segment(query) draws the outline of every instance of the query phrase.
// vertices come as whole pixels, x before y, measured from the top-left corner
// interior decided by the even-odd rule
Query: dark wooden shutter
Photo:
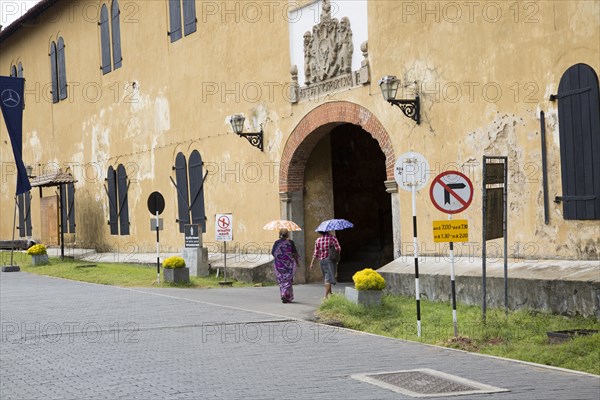
[[[108,9],[104,3],[101,8],[99,26],[100,24],[101,48],[101,55],[102,59],[101,68],[103,74],[109,73],[112,69],[111,65],[110,38],[109,24]]]
[[[52,97],[53,103],[57,103],[59,101],[58,78],[57,50],[56,43],[52,41],[50,48],[50,59],[52,91]]]
[[[182,38],[182,31],[181,27],[182,23],[181,18],[181,0],[169,0],[169,9],[170,25],[170,29],[169,34],[171,43],[176,41]]]
[[[67,206],[67,211],[68,233],[75,233],[75,206],[74,208],[75,190],[74,183],[69,183],[67,186],[67,199],[68,197]]]
[[[118,223],[117,218],[118,214],[117,205],[117,192],[116,177],[116,173],[112,166],[109,166],[107,173],[107,190],[109,202],[109,217],[110,235],[118,235]]]
[[[59,186],[60,194],[60,230],[64,233],[68,233],[68,202],[66,186],[64,183]]]
[[[19,62],[17,69],[17,77],[24,78],[24,72],[23,67],[21,62]],[[23,98],[23,109],[25,109],[25,98]],[[24,90],[26,94],[26,83],[24,83]]]
[[[24,192],[25,208],[24,206],[25,214],[25,219],[26,235],[29,237],[33,236],[32,235],[31,210],[31,192],[29,191],[25,193]]]
[[[19,219],[18,225],[19,233],[19,237],[25,237],[26,233],[25,220],[25,205],[24,194],[19,194],[17,197],[17,204]]]
[[[189,195],[188,194],[188,180],[186,162],[185,156],[181,152],[177,154],[175,164],[176,184],[176,188],[178,196],[178,216],[180,233],[184,232],[185,225],[190,223]]]
[[[562,185],[563,215],[565,220],[575,220],[600,219],[600,110],[598,77],[592,68],[584,64],[576,64],[568,69],[563,75],[559,84],[558,103]]]
[[[67,98],[67,82],[66,73],[65,46],[63,38],[59,36],[58,42],[58,46],[57,50],[58,54],[57,58],[58,66],[58,77],[59,99],[62,100]]]
[[[119,218],[120,234],[123,235],[129,235],[130,231],[129,225],[128,206],[128,185],[129,187],[126,171],[124,166],[121,164],[117,167],[118,207]]]
[[[120,11],[119,6],[117,0],[113,0],[111,7],[112,23],[111,22],[112,36],[112,45],[113,55],[114,69],[116,70],[122,66],[122,61],[120,33]]]
[[[184,30],[184,35],[186,36],[196,31],[196,9],[195,0],[183,0],[183,8]]]
[[[191,154],[189,160],[189,174],[190,196],[190,205],[192,220],[192,224],[200,224],[202,228],[202,232],[206,232],[205,204],[204,203],[204,185],[203,162],[200,153],[195,149]]]

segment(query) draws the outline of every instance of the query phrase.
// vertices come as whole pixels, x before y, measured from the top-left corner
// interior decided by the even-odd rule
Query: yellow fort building
[[[11,240],[16,200],[16,237],[58,246],[61,235],[68,246],[108,251],[153,253],[157,234],[150,229],[149,195],[159,191],[165,199],[161,251],[178,253],[184,246],[184,226],[195,223],[203,232],[201,243],[210,252],[221,251],[215,236],[216,214],[231,213],[234,228],[229,250],[240,254],[270,253],[275,234],[261,228],[274,219],[292,220],[304,229],[291,235],[305,260],[296,276],[299,282],[320,280],[320,273],[307,270],[319,221],[336,217],[352,221],[355,228],[337,232],[343,250],[339,278],[348,280],[357,269],[382,266],[413,251],[413,224],[410,189],[398,182],[397,159],[408,152],[417,152],[427,160],[427,182],[416,193],[420,251],[424,256],[447,253],[447,244],[433,241],[433,221],[449,219],[431,200],[430,183],[443,172],[458,171],[472,182],[472,203],[453,218],[468,221],[468,241],[455,244],[457,253],[479,257],[482,251],[484,164],[506,160],[508,175],[502,180],[507,188],[507,245],[509,258],[598,261],[600,245],[600,114],[597,73],[600,69],[600,2],[593,0],[555,1],[213,1],[195,0],[145,1],[137,0],[73,1],[43,0],[0,31],[0,75],[25,77],[25,107],[23,113],[23,162],[29,166],[33,190],[15,199],[16,168],[6,127],[0,123],[0,151],[2,190],[0,197],[0,240]],[[502,232],[502,212],[493,214],[503,199],[489,190],[487,229]],[[488,253],[498,256],[503,249],[502,239],[488,242]]]

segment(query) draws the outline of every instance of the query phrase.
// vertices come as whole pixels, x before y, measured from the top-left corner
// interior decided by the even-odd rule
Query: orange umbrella
[[[263,229],[268,230],[279,230],[284,228],[288,230],[289,231],[301,231],[302,229],[295,223],[291,221],[285,220],[275,220],[266,224],[263,228]]]

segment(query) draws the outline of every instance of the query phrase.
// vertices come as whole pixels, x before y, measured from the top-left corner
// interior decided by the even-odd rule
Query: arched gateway
[[[365,261],[356,254],[352,257],[350,250],[356,248],[353,242],[377,241],[380,250],[373,249],[371,253],[383,254],[384,240],[392,247],[399,242],[399,224],[393,224],[399,217],[397,195],[388,196],[397,192],[394,175],[395,156],[389,136],[380,121],[367,109],[357,104],[343,101],[324,103],[310,111],[298,124],[289,137],[282,154],[279,175],[279,186],[282,218],[296,221],[303,227],[303,231],[294,233],[294,240],[302,257],[312,256],[312,246],[314,226],[318,218],[345,218],[355,220],[364,219],[355,231],[339,233],[346,236],[347,246],[340,269],[346,272],[345,279]],[[297,274],[297,281],[317,280],[302,267]],[[362,206],[367,207],[368,211],[357,210],[357,200],[342,200],[357,195]],[[363,233],[370,229],[379,231],[376,238],[365,238]],[[398,256],[398,250],[389,250],[387,259]],[[319,204],[320,210],[311,214],[311,205]],[[366,260],[362,267],[377,267],[377,265],[366,265]],[[362,233],[363,237],[352,237]],[[356,266],[349,265],[355,260]],[[364,223],[367,219],[374,223]],[[356,193],[359,189],[365,193]]]

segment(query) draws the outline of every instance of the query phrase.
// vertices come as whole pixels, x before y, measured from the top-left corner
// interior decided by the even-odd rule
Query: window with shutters
[[[130,183],[124,166],[121,163],[116,170],[111,166],[108,168],[106,182],[105,190],[108,196],[109,208],[109,219],[108,223],[110,228],[110,235],[129,235],[130,231],[129,225],[128,204],[128,191]]]
[[[175,160],[175,165],[173,169],[175,172],[175,180],[171,179],[177,193],[179,231],[183,233],[186,225],[191,223],[200,225],[202,232],[206,232],[206,221],[204,195],[204,183],[208,173],[203,173],[203,162],[200,153],[196,150],[193,150],[187,163],[184,153],[178,153]]]
[[[561,78],[557,95],[550,98],[558,100],[559,131],[562,187],[562,195],[557,197],[557,201],[562,201],[563,207],[563,218],[567,220],[600,220],[600,118],[599,83],[597,75],[591,67],[585,64],[576,64],[568,69]]]
[[[52,91],[52,97],[53,103],[56,103],[67,98],[67,89],[66,66],[65,44],[63,38],[59,36],[57,42],[52,41],[50,45],[50,64]]]
[[[101,70],[104,75],[121,67],[122,63],[120,24],[120,12],[119,5],[117,0],[112,0],[110,8],[110,17],[108,6],[103,4],[100,11],[100,19],[98,23],[100,29],[101,51]]]
[[[172,43],[182,38],[183,35],[187,36],[195,32],[197,28],[196,7],[195,0],[169,0],[168,4],[169,8],[169,18],[170,26],[168,34]]]

